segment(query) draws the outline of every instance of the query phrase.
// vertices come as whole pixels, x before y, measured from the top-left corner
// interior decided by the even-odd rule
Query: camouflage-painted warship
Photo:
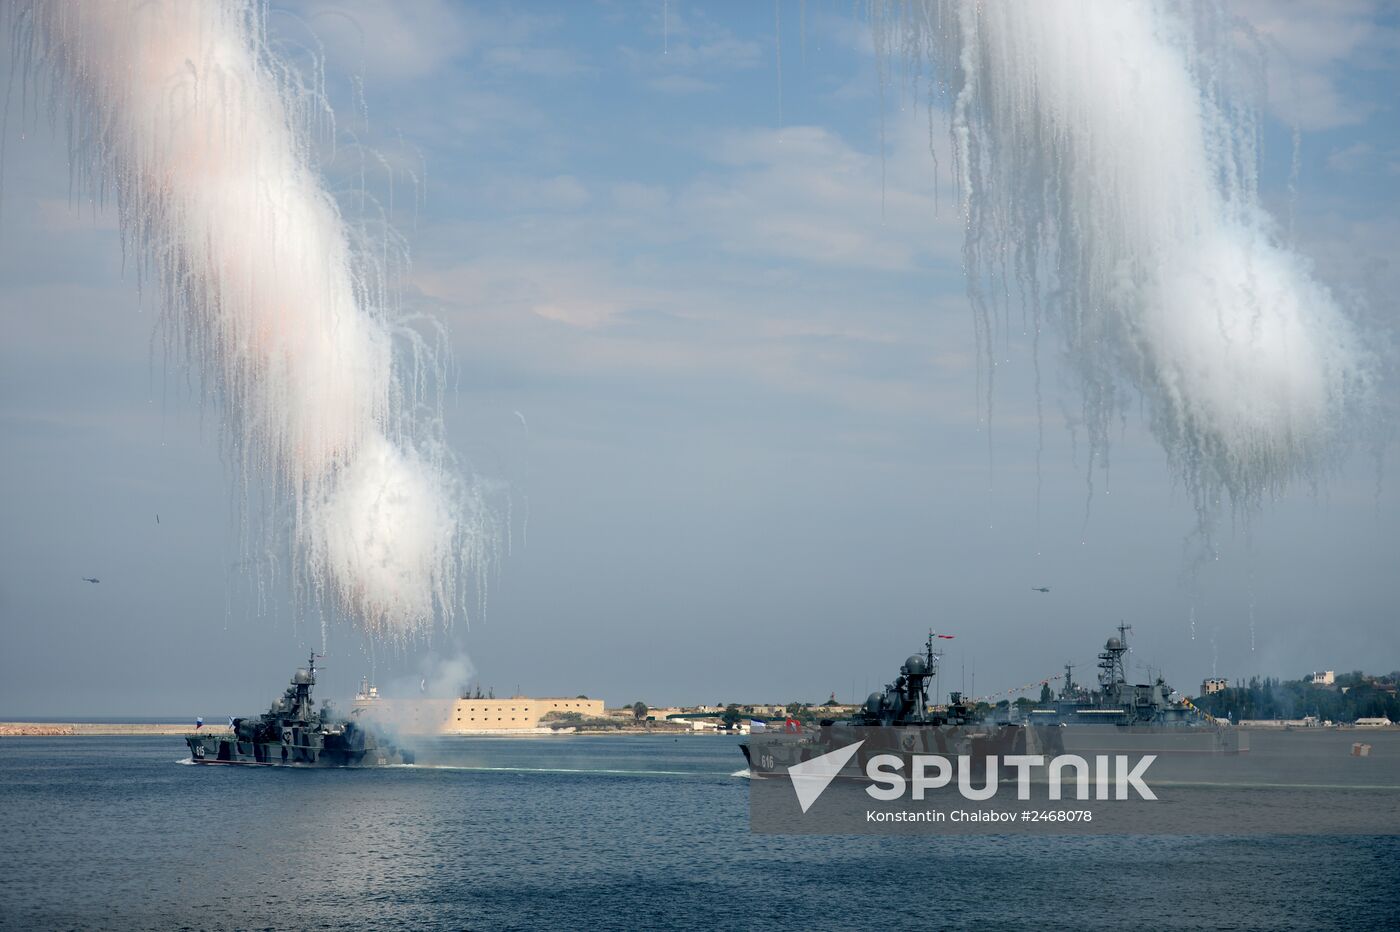
[[[311,693],[316,681],[315,656],[313,652],[307,667],[297,670],[283,696],[273,702],[268,712],[256,718],[233,718],[229,735],[195,733],[186,736],[192,761],[202,764],[236,764],[313,767],[380,766],[413,763],[412,754],[380,739],[359,721],[339,717],[325,701],[317,711]]]

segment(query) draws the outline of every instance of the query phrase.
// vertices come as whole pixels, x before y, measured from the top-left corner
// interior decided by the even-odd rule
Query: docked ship
[[[273,702],[268,712],[254,718],[235,718],[230,721],[230,735],[193,733],[185,736],[193,762],[201,764],[238,764],[313,767],[381,766],[413,763],[413,754],[381,740],[375,733],[357,720],[339,717],[327,701],[317,709],[311,693],[316,681],[315,656],[313,652],[307,666],[296,671],[283,695]]]

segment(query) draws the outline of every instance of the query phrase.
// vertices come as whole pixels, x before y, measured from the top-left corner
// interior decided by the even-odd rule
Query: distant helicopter
[[[1049,587],[1032,587],[1032,591],[1035,591],[1043,593],[1048,593],[1051,591]]]
[[[83,577],[83,581],[95,584],[100,583],[99,578]]]

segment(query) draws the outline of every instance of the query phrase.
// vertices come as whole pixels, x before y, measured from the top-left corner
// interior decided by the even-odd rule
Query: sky
[[[877,61],[867,20],[850,3],[368,3],[274,3],[270,34],[281,54],[306,68],[319,48],[338,128],[321,170],[347,203],[362,181],[404,235],[413,263],[402,284],[405,309],[434,316],[449,334],[453,371],[443,413],[448,438],[473,473],[499,486],[505,538],[482,605],[428,642],[374,645],[348,625],[300,617],[271,558],[249,537],[220,441],[219,413],[156,326],[157,296],[140,292],[139,261],[124,253],[114,208],[73,187],[64,129],[9,87],[0,243],[0,717],[244,715],[274,697],[309,650],[325,648],[323,689],[346,698],[364,675],[410,695],[423,678],[458,680],[464,657],[483,689],[658,704],[851,700],[889,681],[931,628],[950,634],[940,686],[984,694],[1048,677],[1072,661],[1084,676],[1119,621],[1133,625],[1131,663],[1194,696],[1203,678],[1400,668],[1400,471],[1387,420],[1364,425],[1334,473],[1218,526],[1214,557],[1198,567],[1194,510],[1136,409],[1116,427],[1108,472],[1087,473],[1078,402],[1051,324],[1039,353],[1040,411],[1029,331],[1013,326],[1003,348],[990,429],[982,417],[943,100],[931,112],[896,63]],[[1400,120],[1395,113],[1400,15],[1378,3],[1256,2],[1233,7],[1269,51],[1260,188],[1318,275],[1351,304],[1382,352],[1394,351],[1399,283]],[[1388,372],[1382,405],[1400,401]]]

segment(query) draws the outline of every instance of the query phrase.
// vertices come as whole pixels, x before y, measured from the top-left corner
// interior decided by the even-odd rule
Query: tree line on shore
[[[1359,671],[1337,676],[1333,685],[1315,684],[1306,679],[1284,681],[1277,678],[1252,677],[1248,682],[1240,681],[1233,686],[1195,699],[1194,704],[1217,718],[1246,719],[1300,719],[1309,715],[1325,721],[1352,722],[1360,718],[1389,718],[1392,722],[1400,721],[1400,697],[1394,687],[1400,680],[1400,671],[1384,677],[1369,676]]]

